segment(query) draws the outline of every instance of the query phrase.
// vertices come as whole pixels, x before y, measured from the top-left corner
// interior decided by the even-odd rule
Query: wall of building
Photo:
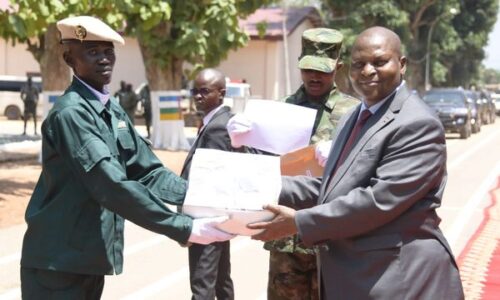
[[[19,43],[15,45],[3,39],[0,39],[0,74],[2,75],[25,76],[27,72],[39,72],[40,70],[39,65],[36,61],[31,53],[27,49],[27,45]]]
[[[286,90],[286,67],[283,41],[279,40],[251,40],[246,47],[230,52],[227,59],[217,67],[230,78],[239,79],[245,78],[251,86],[253,95],[267,99],[281,99],[288,94]],[[307,20],[299,25],[288,37],[288,53],[290,81],[290,93],[293,93],[302,83],[300,72],[297,67],[298,61],[301,51],[301,37],[303,31],[313,27],[312,23]]]
[[[266,70],[270,57],[270,48],[274,48],[273,42],[262,40],[255,40],[250,42],[247,46],[236,51],[232,51],[228,54],[228,58],[222,62],[217,68],[232,80],[240,80],[245,79],[251,86],[251,91],[252,95],[265,98],[269,97],[267,90],[268,82],[275,80],[274,76]]]
[[[307,21],[303,22],[289,35],[288,40],[289,45],[294,45],[289,47],[289,60],[291,84],[291,93],[293,93],[301,86],[302,82],[300,71],[297,66],[298,66],[298,58],[301,53],[301,40],[303,31],[308,29],[313,28],[313,24],[309,20],[305,20]]]

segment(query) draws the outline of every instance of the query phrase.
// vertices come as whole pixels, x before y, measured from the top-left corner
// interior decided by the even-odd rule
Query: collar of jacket
[[[333,96],[337,91],[336,85],[334,84],[332,88],[328,94],[324,96],[320,103],[330,114],[333,110],[335,103]],[[297,103],[298,105],[309,102],[317,104],[317,102],[310,101],[306,91],[303,83],[299,89],[301,93],[301,94]]]
[[[106,108],[92,91],[91,91],[83,84],[77,79],[73,78],[72,82],[68,90],[72,90],[77,92],[81,97],[85,99],[94,110],[99,114],[101,114]],[[114,101],[114,97],[112,95],[107,103],[110,103],[110,109],[112,106],[111,102]]]

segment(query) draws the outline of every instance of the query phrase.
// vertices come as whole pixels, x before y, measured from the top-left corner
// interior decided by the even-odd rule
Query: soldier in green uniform
[[[352,108],[359,104],[358,100],[338,91],[334,83],[335,73],[343,64],[338,60],[343,38],[342,34],[336,30],[324,28],[317,28],[304,31],[302,37],[302,50],[298,66],[301,72],[303,84],[294,94],[286,98],[285,102],[316,109],[317,113],[310,142],[312,144],[330,140],[340,118]],[[317,276],[316,259],[314,249],[307,248],[295,237],[265,243],[264,248],[270,251],[269,279],[268,284],[268,300],[319,299]]]
[[[126,86],[125,91],[120,93],[119,98],[119,103],[125,111],[133,125],[134,123],[135,125],[135,118],[134,118],[137,105],[139,99],[137,95],[132,89],[132,85],[130,84],[126,84]]]
[[[150,85],[146,84],[140,89],[139,96],[139,102],[140,100],[144,109],[144,116],[147,133],[147,137],[150,138],[150,130],[152,119],[152,108],[150,91],[149,86]]]
[[[100,299],[104,284],[104,276],[122,273],[124,218],[150,230],[171,238],[182,244],[191,243],[206,244],[229,239],[233,236],[214,228],[224,218],[196,219],[172,211],[164,204],[182,205],[186,192],[186,181],[165,168],[137,132],[123,110],[107,90],[115,61],[114,43],[124,44],[123,38],[103,22],[93,17],[81,16],[61,20],[57,24],[64,50],[64,59],[74,72],[73,82],[53,106],[42,126],[42,171],[26,211],[27,230],[23,242],[21,264],[21,287],[23,299]]]
[[[24,104],[24,128],[23,135],[26,135],[27,122],[32,115],[34,124],[34,134],[37,135],[37,106],[39,98],[39,91],[37,87],[32,83],[32,78],[28,77],[26,85],[22,87],[21,92],[21,98]]]

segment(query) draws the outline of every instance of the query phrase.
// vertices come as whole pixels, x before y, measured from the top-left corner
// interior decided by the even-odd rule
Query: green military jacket
[[[285,99],[285,102],[302,106],[316,109],[317,113],[310,142],[310,144],[315,144],[321,141],[325,141],[331,139],[341,117],[354,107],[359,104],[359,100],[350,96],[340,92],[334,87],[322,103],[311,102],[308,98],[304,86],[301,86],[296,92]],[[279,240],[264,243],[264,248],[268,250],[272,249],[281,252],[296,252],[306,254],[314,254],[313,249],[307,248],[299,241],[297,235]]]
[[[24,238],[21,263],[23,267],[37,268],[84,274],[118,274],[122,272],[124,218],[152,231],[165,235],[183,244],[187,242],[192,226],[192,218],[170,211],[165,204],[182,205],[187,185],[186,181],[166,169],[135,130],[116,100],[112,97],[105,107],[94,94],[75,78],[72,84],[56,102],[42,126],[42,172],[28,205],[25,217],[28,226]]]

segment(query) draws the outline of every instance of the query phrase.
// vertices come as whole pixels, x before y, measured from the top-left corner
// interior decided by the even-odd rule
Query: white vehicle
[[[5,116],[10,120],[16,120],[20,119],[23,115],[24,108],[24,104],[21,99],[20,92],[22,87],[26,84],[27,80],[27,76],[10,76],[4,75],[0,77],[0,113]],[[34,85],[38,87],[40,92],[39,96],[39,100],[37,106],[37,115],[41,117],[43,113],[42,88],[41,77],[32,77],[32,81]]]
[[[226,82],[226,94],[224,100],[224,105],[231,107],[233,113],[240,113],[244,110],[246,103],[250,97],[250,84],[246,83]]]
[[[491,96],[492,100],[494,101],[496,113],[498,115],[500,115],[500,94],[498,93],[492,93]]]

